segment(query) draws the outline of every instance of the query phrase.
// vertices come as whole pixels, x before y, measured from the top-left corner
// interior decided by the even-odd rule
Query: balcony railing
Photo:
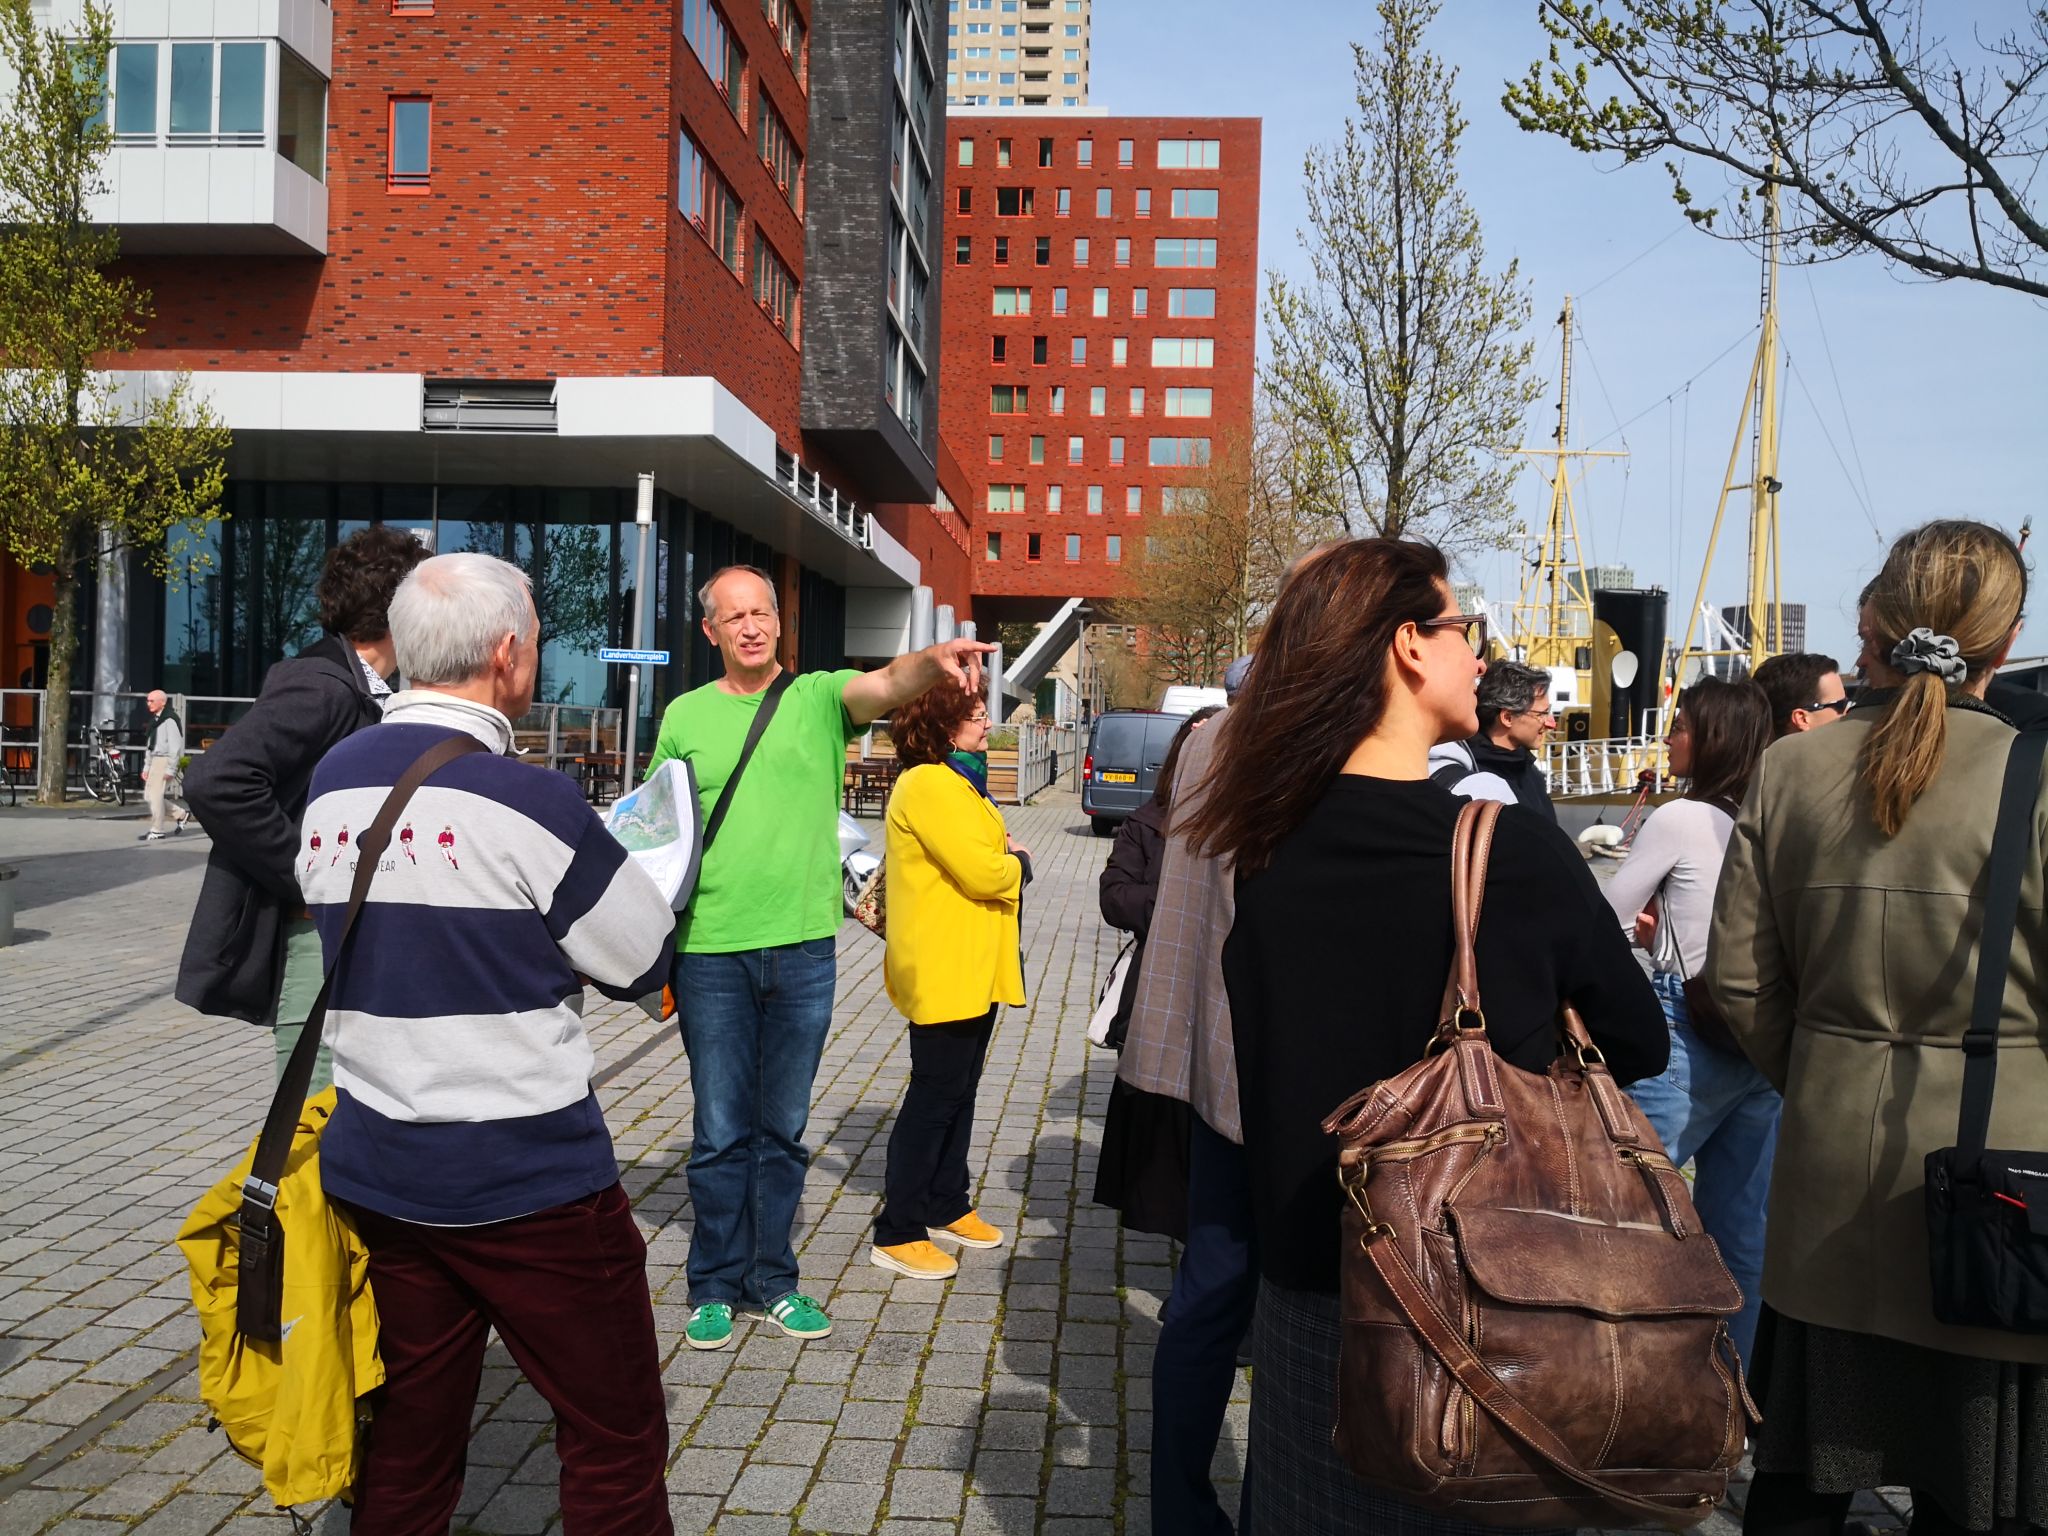
[[[778,447],[776,455],[777,483],[818,518],[832,526],[851,542],[863,549],[872,549],[872,534],[868,514],[849,498],[842,498],[836,488],[824,482],[815,470],[806,469],[794,455]]]

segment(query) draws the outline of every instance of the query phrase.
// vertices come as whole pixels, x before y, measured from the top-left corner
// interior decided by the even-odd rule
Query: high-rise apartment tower
[[[1088,106],[1092,0],[948,0],[946,97],[949,107],[1038,112]]]

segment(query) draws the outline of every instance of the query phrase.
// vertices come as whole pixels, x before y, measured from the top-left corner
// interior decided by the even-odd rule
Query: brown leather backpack
[[[1685,1183],[1643,1115],[1613,1080],[1575,1011],[1562,1007],[1563,1054],[1545,1074],[1522,1071],[1496,1057],[1486,1038],[1473,949],[1498,804],[1472,803],[1460,812],[1453,849],[1455,959],[1435,1037],[1423,1062],[1350,1098],[1323,1123],[1340,1141],[1339,1177],[1348,1197],[1342,1220],[1342,1337],[1336,1448],[1358,1476],[1423,1508],[1497,1526],[1694,1526],[1721,1501],[1755,1414],[1725,1320],[1740,1309],[1742,1295],[1697,1218]]]

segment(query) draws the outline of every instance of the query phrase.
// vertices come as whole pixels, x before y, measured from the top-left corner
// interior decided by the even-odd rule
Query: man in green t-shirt
[[[718,1349],[731,1341],[735,1307],[755,1311],[796,1339],[823,1338],[832,1325],[818,1302],[800,1292],[791,1232],[808,1164],[802,1137],[831,1013],[836,975],[835,939],[842,920],[837,818],[847,742],[867,725],[936,685],[978,690],[984,643],[957,639],[899,657],[880,670],[816,673],[793,677],[742,776],[680,925],[672,983],[694,1089],[693,1145],[687,1173],[695,1221],[686,1270],[692,1311],[685,1337],[694,1349]],[[776,593],[763,571],[734,565],[715,573],[698,592],[704,632],[721,653],[725,675],[678,698],[667,708],[647,771],[672,758],[689,759],[706,814],[731,776],[762,701],[782,670],[776,658],[781,631]]]

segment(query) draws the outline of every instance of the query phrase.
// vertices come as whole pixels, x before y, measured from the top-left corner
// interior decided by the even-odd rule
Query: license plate
[[[1137,774],[1133,773],[1106,772],[1100,775],[1103,782],[1108,783],[1136,783]]]

